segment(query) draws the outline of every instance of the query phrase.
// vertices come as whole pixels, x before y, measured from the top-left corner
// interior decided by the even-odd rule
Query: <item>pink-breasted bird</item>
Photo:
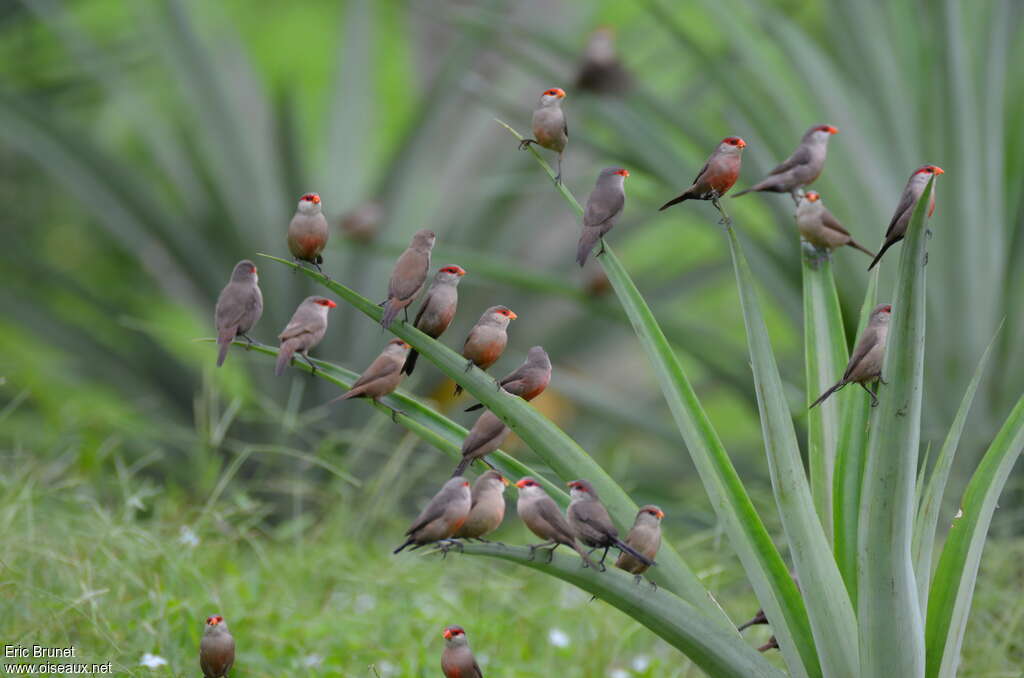
[[[217,330],[218,355],[217,366],[220,367],[224,361],[231,343],[237,336],[243,337],[252,345],[253,341],[246,333],[252,328],[262,315],[263,301],[258,282],[257,268],[251,260],[242,260],[235,265],[229,282],[222,290],[216,303],[215,312],[215,326]]]
[[[323,261],[322,253],[328,240],[330,232],[328,223],[322,212],[321,197],[316,193],[307,193],[300,198],[296,211],[289,224],[287,234],[287,240],[290,252],[296,260],[308,262],[322,273],[321,265]]]
[[[598,177],[594,188],[587,200],[583,217],[583,227],[578,244],[576,261],[582,267],[594,246],[601,240],[602,246],[596,257],[604,253],[603,237],[612,229],[623,210],[625,202],[624,179],[629,176],[628,170],[618,167],[609,167],[602,170]]]
[[[454,625],[444,628],[443,635],[446,642],[441,659],[441,665],[445,678],[483,678],[483,674],[470,649],[464,629],[460,626]]]
[[[901,195],[900,200],[888,226],[883,244],[879,251],[867,269],[870,270],[875,267],[889,248],[904,238],[906,231],[915,208],[928,183],[933,177],[944,174],[944,169],[934,165],[924,165],[916,170],[911,176]],[[934,184],[930,196],[927,215],[930,219],[935,210],[936,188]]]
[[[496,470],[487,470],[476,479],[471,488],[471,508],[466,520],[460,529],[456,532],[455,537],[470,540],[486,541],[484,537],[498,529],[501,525],[505,511],[504,489],[509,485],[509,481]]]
[[[795,214],[795,218],[798,230],[802,237],[816,248],[830,252],[844,245],[852,247],[865,253],[873,258],[875,254],[854,240],[851,235],[824,205],[819,193],[812,191],[808,191],[800,198]]]
[[[639,509],[635,521],[624,542],[653,562],[661,544],[661,522],[665,514],[660,508],[654,505],[645,505]],[[649,564],[641,561],[630,554],[625,552],[620,554],[614,565],[634,575],[639,583],[642,574],[648,570]]]
[[[528,402],[542,393],[550,383],[552,367],[548,354],[541,346],[533,346],[528,352],[525,362],[513,372],[501,379],[499,383],[500,387],[510,394],[521,397]],[[484,407],[479,403],[466,409],[465,412],[474,411]]]
[[[557,88],[551,88],[542,93],[532,118],[532,130],[535,138],[521,140],[518,147],[524,149],[531,144],[537,144],[558,154],[556,184],[561,183],[562,169],[562,159],[568,140],[568,132],[565,114],[561,107],[562,102],[566,96],[564,90]]]
[[[803,136],[796,150],[783,162],[771,170],[768,176],[751,187],[736,193],[735,198],[754,191],[760,191],[782,193],[790,193],[795,203],[797,199],[797,190],[814,182],[821,174],[826,158],[829,139],[833,135],[838,133],[838,129],[830,125],[817,125],[810,128]]]
[[[890,304],[879,304],[872,311],[868,323],[858,341],[842,377],[839,381],[824,392],[808,409],[815,407],[834,393],[850,383],[857,383],[871,396],[872,406],[877,406],[878,400],[875,393],[867,387],[866,383],[882,379],[881,375],[892,308]]]
[[[659,212],[687,200],[709,200],[722,215],[724,223],[731,223],[718,202],[732,187],[739,177],[742,161],[742,152],[747,143],[740,137],[731,136],[723,139],[712,153],[690,186],[678,196],[667,202],[659,208]]]
[[[488,409],[476,421],[463,442],[461,449],[462,456],[452,476],[460,476],[474,460],[481,459],[498,449],[511,431],[504,422]]]
[[[413,235],[410,245],[398,258],[389,281],[388,297],[383,304],[384,310],[381,321],[383,328],[388,328],[400,311],[405,311],[406,320],[408,320],[407,308],[416,298],[423,288],[430,268],[431,252],[436,240],[434,232],[422,228]]]
[[[456,265],[441,267],[436,274],[414,320],[414,326],[432,338],[437,339],[446,331],[455,316],[458,302],[458,284],[467,271]],[[419,353],[414,349],[410,351],[403,369],[404,373],[411,375],[415,367]]]
[[[427,544],[451,538],[461,527],[468,516],[471,506],[471,496],[470,483],[464,477],[458,476],[448,480],[422,511],[406,532],[407,540],[392,552],[397,554],[408,546],[413,545],[413,550]]]
[[[575,480],[568,483],[571,501],[567,510],[567,520],[581,542],[592,549],[603,548],[604,552],[598,566],[603,570],[608,550],[612,547],[630,555],[645,566],[649,567],[656,564],[653,559],[649,558],[620,539],[618,531],[592,485],[587,480]]]
[[[507,329],[510,322],[519,316],[503,305],[489,307],[482,315],[465,340],[462,352],[462,356],[467,359],[466,372],[474,365],[485,371],[499,359],[505,350],[508,340]],[[462,386],[457,384],[454,392],[456,396],[462,393]]]
[[[331,402],[359,397],[368,398],[376,403],[380,403],[380,398],[387,396],[396,390],[404,377],[402,369],[410,349],[410,345],[400,339],[396,338],[390,340],[380,354],[364,371],[347,392],[335,398]],[[392,419],[401,412],[392,409]]]
[[[298,353],[312,369],[315,374],[316,368],[307,354],[322,341],[328,326],[328,311],[337,306],[336,302],[327,298],[318,296],[311,296],[302,301],[294,313],[291,319],[279,336],[280,346],[275,372],[279,377],[286,370],[294,354]]]
[[[516,483],[519,493],[517,504],[517,513],[528,529],[545,542],[529,546],[531,559],[536,549],[549,548],[549,557],[559,545],[567,546],[577,552],[586,566],[597,567],[577,542],[575,533],[555,502],[533,477],[523,477]]]
[[[235,657],[235,642],[222,615],[214,615],[206,618],[206,623],[200,645],[200,665],[203,672],[204,678],[222,678],[228,675],[228,671],[232,668]]]

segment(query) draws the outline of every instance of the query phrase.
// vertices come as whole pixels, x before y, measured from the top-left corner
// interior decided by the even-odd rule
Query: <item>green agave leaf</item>
[[[835,467],[833,502],[834,527],[833,536],[835,557],[853,603],[857,602],[857,555],[861,488],[866,459],[870,413],[870,398],[860,389],[845,389],[831,397],[843,396],[846,400],[841,400],[841,427]],[[870,277],[861,310],[856,336],[860,336],[866,327],[872,310],[877,303],[878,267]],[[834,375],[835,380],[841,375],[841,371]]]
[[[818,261],[814,254],[808,253],[806,245],[802,258],[804,318],[805,367],[807,388],[805,401],[808,406],[842,374],[849,357],[843,325],[841,310],[829,258]],[[808,413],[808,451],[811,491],[820,521],[831,542],[833,526],[833,493],[836,458],[840,437],[841,407],[851,394],[842,391]]]
[[[605,243],[605,252],[599,259],[651,363],[660,386],[718,517],[722,522],[762,605],[773,624],[773,630],[792,673],[796,676],[821,676],[809,622],[802,598],[785,564],[756,511],[717,434],[701,405],[680,363],[645,300],[610,247]],[[555,185],[578,215],[582,215],[582,207],[564,185]],[[555,173],[531,145],[530,150],[553,181]],[[516,130],[501,122],[517,138],[522,139]]]
[[[554,553],[550,563],[542,552],[531,561],[529,548],[507,546],[503,544],[467,544],[460,549],[465,555],[488,556],[520,564],[559,578],[601,599],[632,617],[679,650],[712,678],[785,678],[786,674],[771,665],[763,656],[732,633],[719,627],[700,610],[664,589],[655,589],[646,581],[637,582],[633,576],[610,567],[604,573],[583,567],[577,554],[566,551]]]
[[[830,677],[859,678],[858,638],[854,611],[817,513],[809,484],[806,478],[795,429],[755,288],[753,276],[733,228],[727,225],[726,229],[733,258],[753,370],[769,470],[776,502],[805,601],[823,674]]]
[[[865,678],[902,677],[916,678],[924,675],[923,625],[911,553],[913,533],[914,504],[920,430],[925,328],[925,262],[926,248],[925,215],[935,179],[931,180],[918,202],[902,246],[883,370],[884,382],[872,421],[862,492],[859,523],[858,598],[861,639],[861,669]]]
[[[931,566],[939,513],[953,462],[968,415],[987,363],[998,337],[998,331],[980,360],[944,442],[919,502],[912,549],[914,559],[922,614],[927,610],[929,584],[931,576]]]
[[[494,378],[475,367],[467,371],[465,359],[453,350],[429,337],[405,321],[395,321],[389,330],[411,345],[449,377],[461,385],[508,425],[562,479],[586,478],[593,484],[620,530],[624,532],[631,526],[638,508],[621,487],[567,434],[523,400],[495,387]],[[665,545],[659,557],[659,564],[652,576],[695,606],[704,610],[722,626],[731,625],[724,612],[710,597],[692,570],[672,547]],[[258,255],[299,270],[378,323],[382,313],[381,308],[368,299],[324,275],[284,259],[264,254]]]
[[[1024,448],[1024,397],[1021,397],[990,446],[968,484],[958,512],[952,524],[934,576],[928,605],[926,636],[927,658],[926,677],[931,678],[952,678],[956,676],[979,566],[989,527],[999,497],[1013,467]]]

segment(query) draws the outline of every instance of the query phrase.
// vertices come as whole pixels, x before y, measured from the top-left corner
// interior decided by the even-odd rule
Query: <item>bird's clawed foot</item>
[[[731,227],[732,223],[731,219],[721,206],[718,197],[712,197],[711,200],[713,205],[720,214],[721,218],[718,223],[727,227]]]
[[[595,255],[595,257],[599,257],[603,255],[606,251],[604,239],[602,237],[600,240],[601,245],[600,249]]]
[[[311,375],[315,376],[317,372],[317,367],[308,356],[304,354],[300,354],[304,361],[308,364],[311,369]]]
[[[469,372],[472,368],[474,366],[474,362],[471,360],[467,360],[467,362],[464,370],[465,372]]]
[[[539,143],[533,139],[523,139],[519,141],[518,147],[520,150],[524,150],[532,144]]]
[[[245,333],[242,333],[238,335],[245,339],[248,343],[247,342],[246,351],[251,350],[252,346],[257,343]]]
[[[397,416],[399,415],[408,416],[406,412],[402,410],[395,408],[389,407],[391,414],[392,422],[397,424]]]

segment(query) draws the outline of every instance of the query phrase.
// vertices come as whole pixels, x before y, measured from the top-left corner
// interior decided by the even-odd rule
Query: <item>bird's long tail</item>
[[[825,400],[831,395],[845,386],[848,382],[844,380],[841,380],[828,389],[815,401],[810,405],[808,409],[812,409],[823,402]]]
[[[477,403],[477,404],[470,406],[463,411],[468,412],[475,411],[483,408],[485,406],[481,403]]]
[[[231,328],[226,330],[222,330],[218,333],[218,337],[217,341],[219,348],[217,363],[217,367],[220,367],[225,361],[229,348],[236,334],[235,328]]]
[[[469,457],[464,456],[459,462],[452,475],[454,477],[461,476],[474,459]]]
[[[690,198],[689,192],[687,191],[662,205],[659,209],[660,212],[670,207],[680,203]]]
[[[290,341],[285,341],[280,347],[275,369],[275,375],[279,376],[284,373],[291,361],[297,347]]]
[[[329,405],[337,401],[341,400],[345,400],[361,396],[365,388],[361,386],[357,386],[342,394],[334,398],[327,403]]]
[[[878,264],[882,257],[889,248],[898,242],[902,238],[896,238],[898,239],[887,240],[883,245],[879,252],[875,255],[873,260],[868,268],[869,272],[871,270]]]
[[[419,353],[415,349],[411,349],[403,366],[402,373],[409,375],[413,374]]]
[[[733,194],[733,197],[736,198],[756,190],[755,186],[750,188],[746,189],[737,192]]]
[[[852,239],[848,243],[848,245],[856,249],[865,253],[869,256],[874,258],[876,255],[875,253]]]
[[[657,564],[656,562],[645,556],[634,549],[624,542],[616,538],[614,541],[615,546],[619,549],[629,554],[649,567]]]
[[[410,537],[400,546],[393,550],[393,554],[397,554],[410,545],[414,543],[414,538]]]
[[[401,309],[400,305],[396,299],[389,297],[385,303],[381,323],[381,324],[386,330],[396,317]]]
[[[584,228],[579,241],[576,260],[580,267],[583,267],[591,251],[596,244],[600,236],[599,230],[595,228]]]

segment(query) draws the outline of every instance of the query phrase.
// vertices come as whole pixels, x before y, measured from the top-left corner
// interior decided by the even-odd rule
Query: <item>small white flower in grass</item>
[[[304,667],[309,668],[316,668],[322,665],[324,658],[322,655],[313,653],[302,658],[301,662]]]
[[[958,519],[962,517],[963,515],[963,511],[961,507],[957,512],[954,517],[954,519]]]
[[[376,607],[377,601],[376,597],[368,593],[362,593],[355,598],[354,607],[357,612],[364,613],[370,612]]]
[[[633,660],[631,664],[633,670],[637,672],[641,672],[645,671],[649,668],[651,661],[649,657],[645,655],[638,655]]]
[[[565,632],[557,628],[553,628],[549,631],[548,638],[552,646],[563,648],[570,646],[570,638]]]
[[[168,664],[167,660],[160,656],[146,652],[142,657],[139,663],[141,665],[151,669],[159,668]]]
[[[188,526],[183,525],[179,533],[178,542],[183,545],[190,548],[194,548],[199,545],[200,539],[193,529]]]
[[[396,666],[386,660],[383,660],[375,665],[378,672],[382,678],[387,678],[391,676],[397,675],[398,670]]]
[[[609,673],[609,678],[630,678],[630,674],[625,669],[618,668],[612,669]]]

